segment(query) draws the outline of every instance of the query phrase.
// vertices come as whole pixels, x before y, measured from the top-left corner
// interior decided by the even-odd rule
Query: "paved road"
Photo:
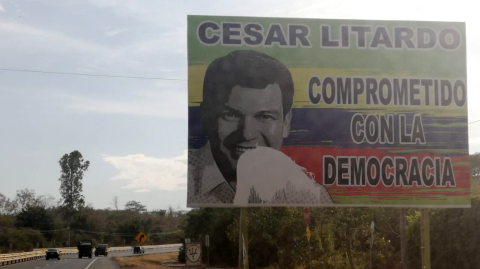
[[[61,269],[65,268],[72,269],[120,269],[113,260],[111,260],[112,257],[129,256],[133,256],[133,251],[121,251],[119,252],[109,252],[108,258],[103,256],[97,257],[93,256],[91,259],[87,258],[78,259],[78,255],[69,255],[61,256],[61,260],[53,259],[48,260],[42,259],[28,262],[20,263],[19,264],[1,267],[0,268],[19,269]],[[154,249],[145,251],[145,254],[164,253],[170,252],[174,252],[178,251],[178,247],[176,248]]]

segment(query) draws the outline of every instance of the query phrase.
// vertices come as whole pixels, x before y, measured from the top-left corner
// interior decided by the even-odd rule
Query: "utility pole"
[[[69,240],[68,243],[68,247],[71,247],[70,242],[70,226],[69,224],[67,228],[68,230],[68,236]]]

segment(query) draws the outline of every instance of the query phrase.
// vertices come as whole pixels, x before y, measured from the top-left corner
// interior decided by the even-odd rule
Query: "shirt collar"
[[[228,187],[234,192],[230,185],[224,178],[214,159],[209,142],[208,142],[203,149],[201,156],[205,161],[205,166],[203,170],[202,178],[202,182],[200,190],[201,195],[207,194],[222,184],[227,184]]]

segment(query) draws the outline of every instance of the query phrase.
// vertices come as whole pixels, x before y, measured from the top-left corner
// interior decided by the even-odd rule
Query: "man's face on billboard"
[[[270,147],[278,150],[282,147],[283,138],[289,135],[291,114],[290,112],[284,117],[283,113],[282,96],[280,88],[277,84],[270,84],[264,89],[260,89],[244,88],[240,86],[234,86],[226,103],[220,104],[213,109],[215,117],[211,126],[217,129],[210,133],[210,142],[215,159],[218,164],[220,157],[222,165],[227,165],[229,169],[236,170],[238,160],[245,151],[253,149],[258,146]]]

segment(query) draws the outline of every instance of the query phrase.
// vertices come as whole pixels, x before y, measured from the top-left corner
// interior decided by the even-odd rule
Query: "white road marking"
[[[84,269],[88,269],[98,258],[96,258]]]

